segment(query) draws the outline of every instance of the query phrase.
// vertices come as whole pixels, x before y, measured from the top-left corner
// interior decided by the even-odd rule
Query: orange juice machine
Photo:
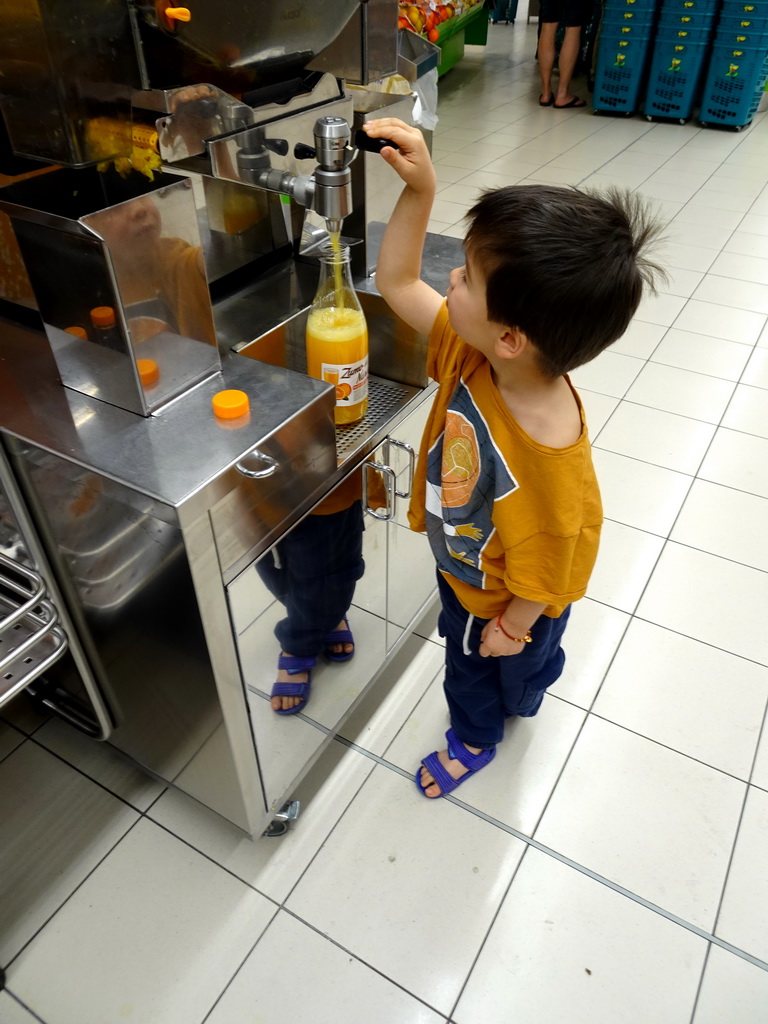
[[[242,627],[275,603],[257,585],[259,560],[335,486],[346,486],[399,419],[420,402],[426,382],[424,342],[395,322],[366,277],[375,263],[375,243],[399,188],[393,174],[376,181],[384,161],[354,149],[355,130],[378,111],[409,118],[411,96],[381,96],[366,85],[398,68],[397,0],[190,1],[188,8],[157,0],[5,0],[0,7],[0,110],[14,159],[25,160],[24,175],[0,187],[0,212],[10,218],[34,299],[0,291],[0,512],[8,507],[23,524],[0,552],[0,633],[24,625],[24,649],[5,646],[0,702],[33,691],[51,712],[89,721],[88,732],[111,743],[160,778],[184,790],[253,835],[274,816],[349,708],[280,736],[239,637]],[[319,273],[310,255],[330,230],[341,228],[367,301],[374,394],[366,419],[343,438],[333,429],[334,391],[303,372],[303,326]],[[394,518],[396,469],[377,463],[385,485],[385,509],[369,509],[378,520]],[[227,419],[213,412],[220,391],[244,393]],[[370,641],[371,680],[395,645]],[[53,629],[38,660],[28,658],[36,627]],[[43,590],[30,592],[29,570],[43,576]],[[266,664],[278,652],[264,648],[255,660]]]

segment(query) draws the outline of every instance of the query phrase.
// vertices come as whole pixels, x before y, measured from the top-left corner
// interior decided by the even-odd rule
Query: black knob
[[[299,160],[312,159],[316,158],[316,150],[312,147],[302,143],[297,143],[294,148],[294,157]]]
[[[355,146],[360,150],[375,153],[380,153],[383,148],[388,147],[399,150],[399,146],[391,140],[380,138],[375,138],[369,137],[363,129],[358,129],[355,134]]]

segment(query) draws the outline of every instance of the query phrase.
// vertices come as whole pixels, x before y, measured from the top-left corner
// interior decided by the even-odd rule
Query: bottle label
[[[321,368],[322,379],[334,385],[336,389],[336,406],[347,407],[355,405],[365,400],[368,395],[368,359],[366,355],[364,358],[353,363],[342,364],[322,363]]]

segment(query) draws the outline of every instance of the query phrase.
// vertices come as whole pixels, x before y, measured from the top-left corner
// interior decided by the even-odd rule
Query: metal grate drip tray
[[[368,409],[365,415],[359,422],[346,426],[338,426],[336,430],[337,461],[341,465],[349,460],[354,454],[374,446],[383,438],[397,413],[407,407],[414,397],[421,393],[421,389],[372,376],[369,379],[369,394]]]

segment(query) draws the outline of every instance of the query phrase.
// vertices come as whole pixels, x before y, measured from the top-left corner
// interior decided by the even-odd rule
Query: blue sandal
[[[348,661],[354,656],[354,638],[349,628],[348,620],[345,615],[342,621],[344,622],[346,628],[341,630],[336,630],[329,633],[323,638],[324,652],[325,657],[330,661],[339,663]],[[349,652],[336,652],[329,649],[333,645],[339,645],[349,643],[353,645],[353,650]]]
[[[273,685],[270,697],[301,697],[300,703],[291,708],[274,710],[276,714],[285,715],[295,714],[304,709],[308,703],[310,692],[312,670],[316,663],[316,657],[294,657],[281,653],[278,660],[278,669],[283,669],[290,675],[307,672],[309,676],[305,682],[285,683],[277,682]]]
[[[474,774],[492,761],[496,753],[496,746],[485,749],[478,754],[474,754],[465,747],[452,728],[446,732],[447,747],[449,758],[457,760],[469,771],[458,779],[452,777],[439,760],[437,752],[433,752],[423,759],[421,763],[427,770],[441,790],[440,796],[444,796],[450,793]],[[426,796],[426,788],[421,785],[419,768],[415,776],[415,781],[422,794]],[[430,799],[437,799],[438,797],[426,797]]]

